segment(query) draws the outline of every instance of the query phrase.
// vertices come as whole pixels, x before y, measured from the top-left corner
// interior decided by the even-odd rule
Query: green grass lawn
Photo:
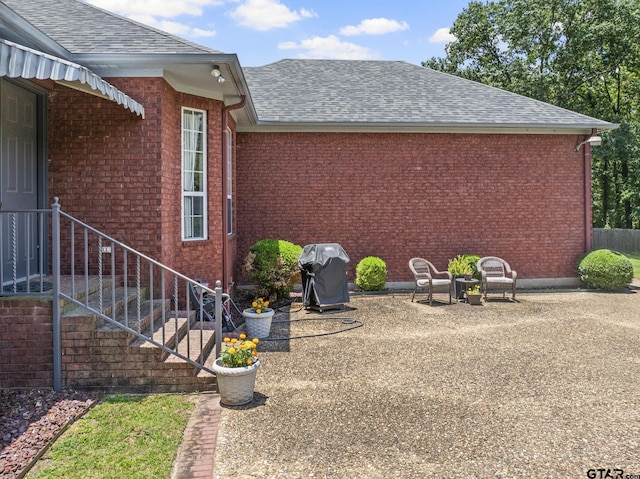
[[[169,477],[190,415],[195,407],[195,395],[161,395],[139,396],[118,395],[107,397],[71,426],[50,448],[26,477],[30,479],[68,479],[86,478],[99,479],[114,478],[165,479]]]
[[[634,271],[634,278],[639,278],[640,280],[640,254],[628,254],[628,253],[624,255],[631,261]]]

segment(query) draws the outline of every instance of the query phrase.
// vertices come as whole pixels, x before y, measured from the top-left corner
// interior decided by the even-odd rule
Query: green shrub
[[[461,277],[468,273],[477,279],[480,279],[477,270],[477,263],[481,256],[470,254],[465,254],[463,255],[458,255],[449,261],[448,266],[448,271],[455,277]]]
[[[631,261],[622,254],[606,249],[601,249],[592,251],[582,257],[578,264],[578,272],[582,281],[592,288],[607,290],[613,290],[623,288],[630,284],[633,278],[633,267]]]
[[[370,256],[362,259],[356,267],[356,275],[355,284],[361,289],[365,291],[372,291],[381,290],[385,287],[387,273],[386,264],[381,258]]]
[[[287,297],[294,287],[300,280],[300,273],[297,263],[303,247],[284,240],[264,239],[251,246],[245,260],[244,269],[253,282],[257,284],[257,295],[268,297],[272,301]]]

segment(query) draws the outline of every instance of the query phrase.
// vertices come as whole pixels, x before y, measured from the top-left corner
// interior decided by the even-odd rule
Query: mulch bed
[[[13,479],[18,477],[21,473],[38,455],[45,447],[63,431],[65,427],[86,412],[101,395],[97,392],[84,392],[72,390],[65,390],[57,393],[49,389],[8,389],[0,391],[0,478]]]

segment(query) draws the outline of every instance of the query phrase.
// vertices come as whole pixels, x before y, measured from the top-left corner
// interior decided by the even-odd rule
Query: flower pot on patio
[[[467,300],[469,304],[474,305],[481,305],[481,294],[467,294]]]
[[[253,312],[246,308],[242,313],[245,320],[248,338],[265,338],[269,336],[272,319],[275,313],[274,309],[268,308],[259,313]]]
[[[259,360],[248,366],[240,367],[227,367],[223,365],[222,358],[217,358],[213,365],[213,369],[216,374],[217,384],[221,403],[227,405],[233,406],[247,404],[253,400],[254,390],[257,371],[260,366]]]

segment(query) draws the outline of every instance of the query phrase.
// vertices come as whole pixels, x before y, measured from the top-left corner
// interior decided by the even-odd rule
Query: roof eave
[[[246,112],[245,122],[251,125],[255,124],[257,120],[257,115],[244,74],[236,54],[212,54],[208,53],[180,54],[165,53],[161,54],[114,54],[86,53],[73,55],[74,61],[91,66],[92,70],[104,77],[162,77],[176,90],[185,93],[203,97],[217,99],[227,104],[237,103],[238,97],[246,96],[247,102],[244,108]],[[222,70],[226,83],[216,85],[210,74],[213,65],[218,65]]]
[[[384,132],[417,133],[469,133],[492,134],[570,134],[589,135],[595,129],[602,131],[616,129],[620,125],[603,122],[596,122],[588,124],[548,124],[544,125],[533,123],[528,124],[514,123],[417,123],[353,122],[297,122],[265,121],[259,120],[253,125],[238,125],[239,132],[361,132],[369,132],[380,133]]]

